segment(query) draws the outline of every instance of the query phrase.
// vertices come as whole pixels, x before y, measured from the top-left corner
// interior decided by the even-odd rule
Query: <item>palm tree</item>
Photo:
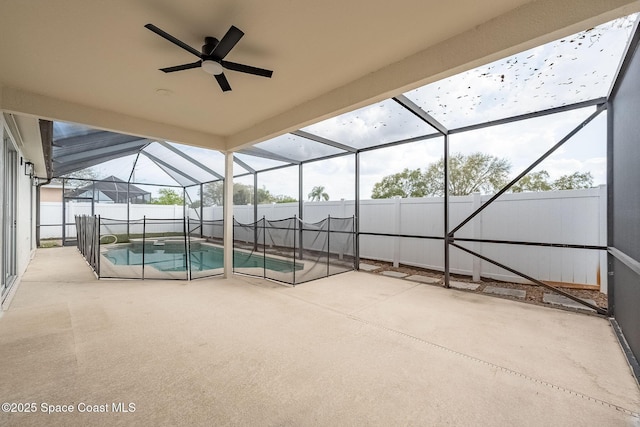
[[[315,186],[312,190],[308,195],[309,199],[312,201],[322,201],[320,200],[328,201],[329,199],[329,195],[325,191],[325,187],[323,186]]]

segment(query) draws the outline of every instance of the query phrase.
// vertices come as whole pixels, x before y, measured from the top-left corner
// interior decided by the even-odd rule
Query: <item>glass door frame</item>
[[[1,197],[3,202],[2,214],[0,220],[2,223],[2,243],[0,248],[2,255],[2,268],[0,288],[0,298],[3,302],[8,294],[17,277],[17,212],[18,190],[18,175],[19,169],[18,162],[19,152],[15,144],[13,136],[6,125],[3,117],[0,126],[0,133],[2,138],[0,164],[2,167],[1,177],[2,191]]]

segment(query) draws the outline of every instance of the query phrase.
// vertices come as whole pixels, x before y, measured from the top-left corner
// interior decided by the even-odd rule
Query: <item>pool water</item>
[[[151,265],[160,271],[171,272],[182,272],[187,270],[186,255],[184,251],[168,251],[158,248],[151,249],[147,247],[144,254],[144,265]],[[262,268],[285,273],[293,272],[294,262],[268,257],[264,258],[261,254],[234,251],[234,268]],[[197,250],[191,250],[190,255],[191,271],[201,271],[223,268],[223,249],[219,247],[201,247]],[[143,255],[141,250],[134,250],[130,247],[109,249],[104,255],[115,265],[143,265]],[[295,262],[295,270],[301,270],[303,265]]]

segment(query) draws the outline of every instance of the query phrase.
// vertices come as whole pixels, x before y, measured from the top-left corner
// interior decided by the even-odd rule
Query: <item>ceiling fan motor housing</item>
[[[203,57],[208,57],[213,51],[218,44],[219,40],[213,37],[205,37],[205,43],[202,47],[202,53]]]

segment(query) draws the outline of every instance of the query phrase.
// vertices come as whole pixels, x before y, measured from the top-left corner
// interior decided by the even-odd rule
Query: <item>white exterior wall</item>
[[[22,275],[26,269],[30,261],[32,252],[35,248],[35,188],[32,189],[31,180],[29,176],[24,175],[24,166],[19,166],[17,201],[18,199],[17,214],[16,248],[17,256],[17,270],[18,276]],[[23,157],[22,153],[18,150],[18,158]]]
[[[32,178],[25,174],[25,163],[32,160],[26,157],[21,147],[25,144],[35,144],[40,145],[41,141],[22,141],[16,140],[16,134],[10,130],[2,115],[0,115],[0,149],[4,153],[5,147],[5,135],[9,135],[11,147],[17,152],[15,177],[16,181],[15,212],[15,248],[9,248],[5,247],[9,241],[8,237],[5,233],[4,223],[6,219],[2,211],[0,214],[0,279],[4,281],[4,258],[6,254],[13,254],[15,258],[15,279],[11,288],[2,297],[2,309],[6,309],[10,299],[9,295],[15,290],[31,259],[35,246],[35,201],[36,189],[32,185]],[[5,179],[6,170],[5,165],[5,154],[0,157],[0,188],[0,198],[7,194],[9,183]],[[3,206],[5,201],[3,198]]]

